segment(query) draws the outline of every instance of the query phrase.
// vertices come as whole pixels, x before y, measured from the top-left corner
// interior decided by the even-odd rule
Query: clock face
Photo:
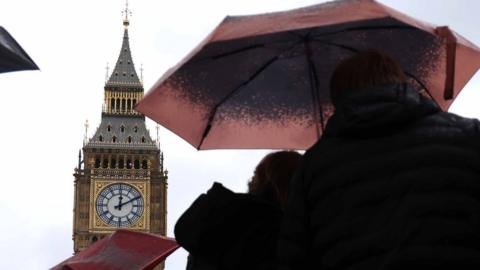
[[[127,227],[133,225],[142,215],[144,211],[144,200],[140,192],[134,187],[125,183],[116,183],[105,187],[98,196],[96,200],[96,210],[99,217],[108,225],[119,227]]]

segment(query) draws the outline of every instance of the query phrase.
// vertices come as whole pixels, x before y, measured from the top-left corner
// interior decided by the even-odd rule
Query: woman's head
[[[392,83],[407,83],[407,78],[400,65],[398,62],[388,55],[377,50],[365,50],[367,51],[362,51],[341,62],[334,71],[330,81],[330,91],[332,103],[336,105],[341,99],[347,93]]]
[[[274,152],[267,155],[262,159],[255,169],[254,175],[248,185],[248,193],[252,194],[256,194],[270,201],[280,204],[283,209],[287,201],[289,182],[293,175],[301,156],[298,152],[292,151],[280,151],[278,152]]]

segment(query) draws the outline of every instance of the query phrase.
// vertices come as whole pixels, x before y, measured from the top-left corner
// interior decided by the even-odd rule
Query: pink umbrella
[[[437,27],[417,20],[372,0],[343,0],[288,11],[248,16],[228,17],[194,50],[160,79],[135,109],[146,115],[183,138],[198,149],[243,148],[280,148],[307,149],[322,135],[325,124],[332,112],[329,91],[329,82],[332,72],[339,62],[358,51],[366,49],[380,49],[397,59],[416,86],[425,90],[446,111],[454,99],[480,66],[480,49],[447,27]]]
[[[179,246],[174,239],[152,234],[123,230],[118,230],[112,234],[98,241],[85,250],[55,266],[50,270],[90,270],[94,269],[111,270],[130,270],[134,269],[143,270],[150,270],[165,260],[170,254],[176,250]]]

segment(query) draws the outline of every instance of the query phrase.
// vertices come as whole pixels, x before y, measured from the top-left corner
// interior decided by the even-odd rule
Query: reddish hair
[[[255,169],[253,178],[248,184],[248,193],[259,195],[272,202],[277,203],[283,208],[285,207],[288,195],[288,189],[290,180],[293,176],[293,175],[301,156],[298,152],[292,151],[280,151],[278,152],[274,152],[267,155],[262,159]]]
[[[365,50],[367,51],[362,51],[342,61],[334,71],[330,81],[330,94],[332,102],[335,106],[338,102],[347,93],[377,86],[393,83],[407,83],[407,78],[399,63],[387,54],[377,50]]]

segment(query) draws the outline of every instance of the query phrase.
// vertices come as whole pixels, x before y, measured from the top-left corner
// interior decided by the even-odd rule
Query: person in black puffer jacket
[[[334,72],[331,82],[331,97],[336,111],[327,124],[324,136],[306,152],[293,179],[280,235],[279,248],[279,269],[371,270],[416,269],[480,269],[480,126],[478,120],[465,118],[443,111],[430,99],[406,83],[406,77],[398,64],[389,56],[377,51],[364,51],[342,62]]]
[[[285,204],[288,191],[289,183],[301,155],[292,151],[281,151],[269,154],[256,167],[253,178],[249,184],[249,194],[234,193],[216,182],[206,194],[200,195],[178,220],[175,226],[175,234],[177,242],[190,253],[186,270],[273,270],[276,266],[276,258],[278,234],[282,215],[282,209]]]

